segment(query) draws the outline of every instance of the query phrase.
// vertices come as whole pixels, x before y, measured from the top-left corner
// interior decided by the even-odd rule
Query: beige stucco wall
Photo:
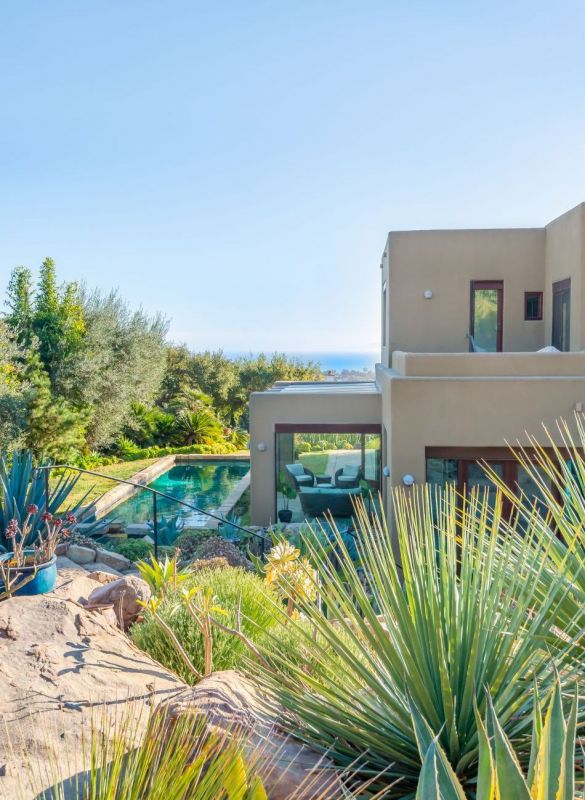
[[[585,352],[553,353],[532,352],[518,353],[457,353],[453,354],[433,353],[406,353],[398,351],[392,354],[392,369],[401,375],[409,377],[481,377],[580,376],[585,375]]]
[[[382,420],[388,435],[387,463],[391,471],[390,484],[400,485],[404,474],[412,474],[418,482],[425,482],[425,447],[498,447],[522,439],[525,431],[544,439],[542,422],[553,432],[559,416],[571,422],[577,402],[585,404],[585,376],[504,378],[500,377],[464,377],[446,378],[418,377],[404,378],[390,370],[378,367],[378,380],[383,396]]]
[[[308,393],[267,392],[253,393],[250,400],[250,430],[251,486],[251,514],[252,524],[264,525],[275,523],[275,424],[280,423],[373,424],[380,424],[381,414],[381,396],[375,393],[335,394],[316,391]],[[266,451],[258,451],[258,443],[266,444]]]
[[[571,316],[570,347],[572,351],[585,349],[585,282],[584,278],[585,268],[585,204],[581,204],[546,226],[545,267],[545,285],[544,310],[546,330],[546,342],[550,344],[552,332],[552,283],[571,278]]]
[[[470,281],[475,280],[504,280],[503,337],[503,351],[535,351],[544,345],[544,322],[524,320],[524,291],[544,291],[545,229],[525,229],[390,232],[386,250],[389,254],[389,344],[383,355],[383,363],[389,365],[389,353],[395,350],[415,352],[469,352],[470,298]],[[425,289],[433,292],[433,299],[424,299]]]

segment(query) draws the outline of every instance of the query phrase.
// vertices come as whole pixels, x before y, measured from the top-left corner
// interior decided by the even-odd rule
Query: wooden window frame
[[[543,317],[543,291],[526,291],[524,294],[524,321],[542,321]],[[538,312],[538,316],[533,316],[535,317],[528,316],[528,304],[529,298],[537,296],[539,301]]]

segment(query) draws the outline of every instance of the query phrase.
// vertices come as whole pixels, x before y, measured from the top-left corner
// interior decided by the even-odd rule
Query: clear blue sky
[[[15,263],[36,267],[47,254],[55,258],[62,276],[107,289],[116,285],[129,300],[172,317],[172,337],[199,349],[308,351],[378,349],[379,260],[388,229],[436,227],[539,226],[585,198],[585,2],[571,1],[416,2],[320,0],[211,2],[75,0],[0,1],[0,290]]]

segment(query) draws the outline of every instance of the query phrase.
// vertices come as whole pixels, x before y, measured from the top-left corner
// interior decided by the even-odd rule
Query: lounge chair
[[[346,466],[336,470],[334,477],[334,485],[339,488],[344,488],[346,489],[358,487],[363,476],[362,471],[360,466]]]
[[[298,493],[302,487],[312,487],[315,483],[315,477],[313,472],[300,463],[294,463],[285,466],[287,478],[289,482]]]

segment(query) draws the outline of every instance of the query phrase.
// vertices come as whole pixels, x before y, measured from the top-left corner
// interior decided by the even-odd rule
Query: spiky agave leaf
[[[533,674],[545,689],[555,676],[545,644],[549,623],[545,611],[537,607],[534,582],[530,579],[538,570],[533,549],[515,547],[500,538],[501,504],[490,505],[479,493],[460,499],[452,489],[435,493],[424,486],[407,495],[399,489],[395,495],[396,536],[392,536],[382,516],[369,517],[362,502],[357,514],[361,569],[357,567],[337,534],[338,564],[336,570],[318,538],[307,541],[311,562],[317,569],[322,608],[307,602],[299,604],[309,625],[294,623],[313,664],[309,673],[282,652],[271,657],[285,669],[286,677],[264,673],[261,679],[266,689],[273,692],[288,711],[288,725],[313,745],[331,749],[339,764],[346,766],[360,754],[368,753],[359,771],[364,778],[385,768],[388,779],[401,778],[404,796],[415,791],[421,761],[410,713],[409,698],[413,701],[463,783],[475,776],[479,757],[479,738],[473,703],[485,714],[487,685],[491,690],[495,709],[507,734],[516,740],[522,759],[528,758]]]

